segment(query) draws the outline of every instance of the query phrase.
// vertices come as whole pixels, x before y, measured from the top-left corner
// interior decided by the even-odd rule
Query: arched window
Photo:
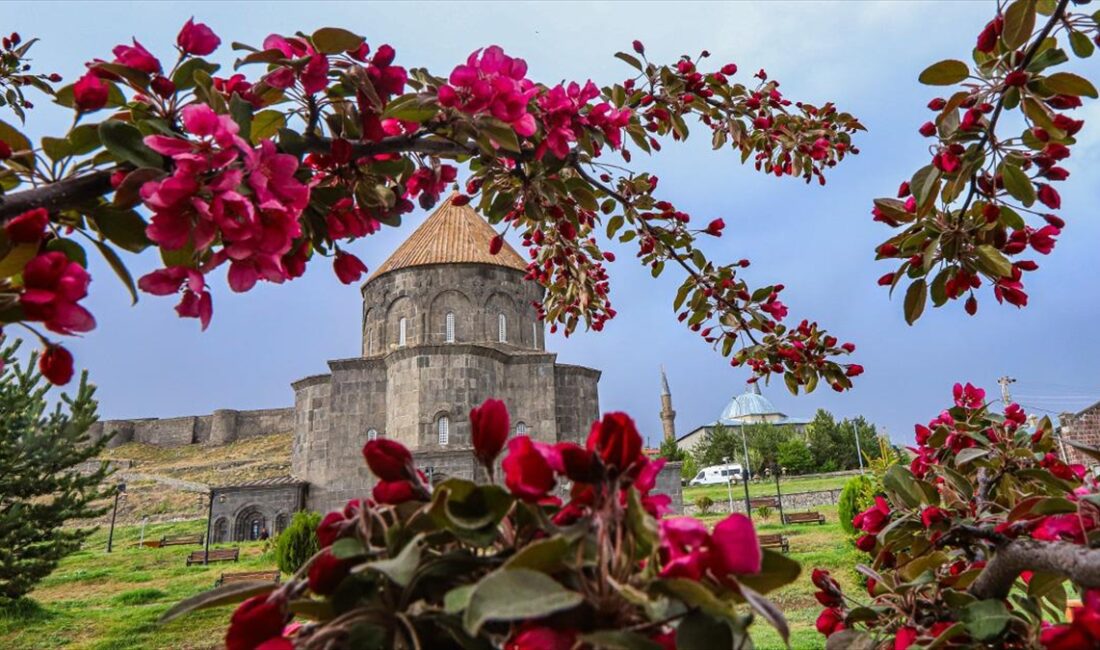
[[[407,339],[407,319],[403,317],[399,319],[398,345],[402,347],[406,345]]]
[[[441,415],[438,419],[437,423],[438,441],[439,445],[444,446],[448,444],[449,438],[449,417],[446,415]]]
[[[536,348],[538,347],[538,326],[537,322],[532,322],[532,332],[531,347]]]
[[[527,425],[523,422],[517,422],[515,429],[515,434],[519,436],[528,435],[528,430]]]
[[[445,316],[445,341],[448,343],[455,343],[455,314],[452,312],[447,312]]]
[[[374,355],[374,334],[373,330],[369,329],[367,331],[368,355]]]
[[[498,316],[498,339],[500,343],[507,343],[507,319],[505,313],[500,313]]]
[[[370,428],[367,432],[367,440],[370,441],[378,439],[378,432],[375,428]]]

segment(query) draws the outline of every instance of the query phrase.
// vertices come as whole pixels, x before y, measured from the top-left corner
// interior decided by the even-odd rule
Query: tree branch
[[[980,599],[1002,599],[1007,597],[1019,575],[1026,570],[1061,575],[1086,588],[1100,588],[1100,549],[1092,549],[1068,542],[1049,542],[1027,539],[1016,539],[999,548],[971,586],[968,592]]]
[[[0,196],[0,223],[5,223],[18,215],[35,208],[44,208],[52,213],[73,207],[88,200],[109,193],[112,189],[109,177],[120,168],[115,167],[96,171],[79,176],[70,177],[35,188]]]

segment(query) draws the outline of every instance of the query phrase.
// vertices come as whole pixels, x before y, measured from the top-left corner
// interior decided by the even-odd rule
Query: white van
[[[742,466],[739,464],[732,464],[717,465],[704,468],[689,482],[689,486],[724,484],[732,480],[735,483],[740,481],[742,476]]]

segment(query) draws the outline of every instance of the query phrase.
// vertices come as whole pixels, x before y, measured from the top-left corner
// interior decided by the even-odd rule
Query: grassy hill
[[[207,500],[202,492],[182,487],[178,482],[194,483],[198,486],[226,484],[289,475],[292,433],[255,437],[220,446],[192,445],[177,447],[161,447],[139,443],[129,443],[107,450],[101,458],[118,462],[122,467],[112,480],[126,482],[126,497],[120,501],[118,517],[121,523],[138,523],[146,516],[150,522],[170,522],[206,517]],[[96,522],[105,524],[111,516],[109,512]]]
[[[80,551],[66,558],[57,570],[34,591],[22,607],[0,612],[0,647],[16,650],[35,650],[64,647],[79,650],[133,650],[149,648],[171,648],[175,650],[209,650],[221,647],[232,606],[194,613],[160,627],[156,619],[174,603],[212,587],[221,571],[273,570],[276,564],[263,543],[241,543],[241,562],[185,567],[186,554],[201,547],[135,548],[141,527],[127,524],[116,529],[114,553],[105,553],[107,531],[101,528]],[[796,582],[771,595],[792,623],[792,647],[801,650],[823,648],[823,639],[813,627],[820,610],[809,578],[812,567],[828,568],[853,595],[859,593],[854,565],[858,554],[846,540],[837,523],[835,508],[821,508],[829,520],[825,525],[780,526],[776,514],[757,522],[759,532],[782,532],[790,538],[791,557],[803,563],[803,573]],[[182,522],[149,524],[146,531],[146,538],[203,531],[203,519]],[[761,622],[753,627],[757,649],[776,650],[784,647],[777,634]],[[703,519],[713,524],[717,517]]]

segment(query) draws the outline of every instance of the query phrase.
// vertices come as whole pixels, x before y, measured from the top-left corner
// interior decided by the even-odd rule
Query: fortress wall
[[[107,445],[112,448],[131,442],[167,447],[206,443],[220,445],[246,438],[277,433],[286,433],[294,430],[294,408],[278,408],[247,411],[219,410],[210,415],[193,415],[170,418],[148,418],[129,420],[103,420],[94,424],[90,430],[90,436],[94,441],[113,432],[115,436]]]

